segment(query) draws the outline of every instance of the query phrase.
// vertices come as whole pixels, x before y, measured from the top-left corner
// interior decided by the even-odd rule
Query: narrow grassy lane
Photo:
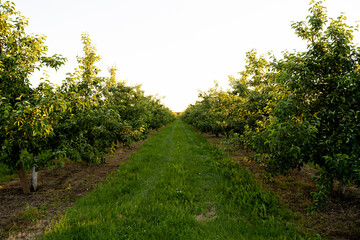
[[[128,162],[121,165],[116,173],[111,175],[108,181],[86,196],[78,201],[74,207],[68,210],[65,216],[45,235],[40,238],[47,239],[306,239],[310,237],[302,236],[291,222],[291,213],[279,208],[274,197],[257,186],[249,173],[227,159],[220,150],[210,144],[181,121],[177,120],[165,128],[146,142],[140,150],[132,156]]]

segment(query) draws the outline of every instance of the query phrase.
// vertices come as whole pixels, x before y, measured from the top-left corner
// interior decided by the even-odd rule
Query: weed
[[[7,167],[7,166],[2,163],[0,163],[0,182],[7,181],[13,179],[15,176],[14,171],[13,171]]]
[[[21,219],[34,222],[43,217],[46,215],[46,211],[47,207],[46,204],[43,204],[38,207],[35,207],[27,205],[24,212],[21,215],[20,219]]]

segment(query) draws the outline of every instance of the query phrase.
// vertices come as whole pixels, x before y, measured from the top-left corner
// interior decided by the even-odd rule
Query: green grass
[[[15,178],[15,174],[5,165],[6,164],[0,163],[0,183],[4,181],[7,181],[12,179]]]
[[[244,170],[225,156],[223,152],[209,143],[202,137],[178,119],[146,142],[140,150],[131,156],[129,162],[121,165],[116,173],[112,174],[105,183],[97,187],[94,191],[82,198],[70,209],[66,213],[63,218],[50,229],[41,239],[308,239],[312,237],[304,236],[292,221],[292,212],[279,207],[274,196],[257,185],[249,172]]]

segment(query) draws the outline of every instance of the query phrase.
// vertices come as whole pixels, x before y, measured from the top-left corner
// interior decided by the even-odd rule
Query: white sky
[[[96,46],[98,55],[102,56],[102,61],[96,65],[102,69],[101,75],[108,76],[107,67],[117,64],[118,70],[118,80],[126,80],[130,85],[141,84],[147,94],[158,94],[165,97],[162,102],[174,111],[182,111],[197,99],[199,89],[206,90],[214,85],[216,79],[222,87],[228,88],[228,75],[240,76],[237,73],[244,69],[245,52],[256,48],[260,54],[272,50],[278,57],[282,50],[303,50],[305,46],[304,42],[297,38],[291,28],[291,21],[306,20],[310,1],[304,0],[110,0],[15,0],[16,9],[29,19],[28,33],[47,35],[46,43],[49,48],[49,54],[59,53],[68,58],[68,62],[57,73],[50,71],[50,80],[59,85],[68,72],[72,72],[77,65],[76,56],[82,54],[81,33],[87,32]],[[328,10],[328,16],[335,18],[343,11],[348,18],[348,23],[353,26],[360,18],[360,0],[326,0],[325,4]],[[39,81],[40,75],[36,74],[32,81],[35,86]],[[359,34],[357,33],[355,42],[359,42]]]

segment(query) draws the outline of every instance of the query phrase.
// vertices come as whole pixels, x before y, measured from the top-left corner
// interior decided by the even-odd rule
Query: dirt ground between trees
[[[27,195],[23,193],[20,184],[18,177],[11,181],[0,183],[0,239],[31,239],[45,231],[49,224],[59,219],[66,209],[72,206],[78,198],[89,192],[101,182],[105,179],[108,174],[114,171],[118,167],[120,162],[126,161],[132,153],[138,150],[146,140],[144,140],[136,143],[133,143],[131,147],[122,146],[117,149],[116,152],[106,157],[106,164],[93,165],[89,165],[80,162],[76,163],[66,163],[65,168],[43,169],[38,172],[39,185],[37,191]],[[149,138],[157,132],[152,131]]]
[[[50,223],[59,219],[66,209],[72,206],[78,198],[84,195],[105,179],[108,174],[116,169],[120,162],[126,161],[133,152],[137,151],[146,140],[133,144],[131,148],[121,147],[113,154],[107,157],[107,163],[99,165],[87,165],[83,163],[67,163],[64,168],[44,169],[39,171],[39,186],[38,191],[28,195],[22,194],[18,177],[11,181],[0,183],[0,239],[30,239],[44,232]],[[306,165],[301,171],[293,171],[286,176],[278,176],[271,183],[267,184],[262,181],[264,169],[248,161],[252,154],[241,150],[236,150],[231,146],[222,144],[222,139],[210,134],[202,134],[206,139],[228,152],[238,163],[252,171],[255,177],[264,187],[275,193],[279,201],[287,207],[296,212],[297,220],[305,229],[319,233],[324,237],[331,239],[360,239],[360,188],[348,187],[344,196],[332,195],[326,210],[311,215],[307,214],[306,207],[312,202],[311,192],[315,191],[315,185],[310,178],[315,174],[316,170]],[[153,131],[150,136],[157,132]]]
[[[206,139],[229,153],[229,155],[241,165],[253,172],[255,178],[265,188],[270,190],[274,193],[281,204],[295,212],[298,222],[307,230],[319,233],[323,237],[330,239],[347,240],[352,239],[356,240],[360,239],[360,189],[352,186],[347,187],[344,195],[332,194],[328,202],[327,208],[319,212],[312,214],[308,214],[307,208],[312,202],[311,192],[316,191],[315,184],[311,179],[317,170],[307,165],[303,167],[301,171],[294,170],[285,176],[276,176],[271,183],[264,183],[263,178],[265,170],[258,165],[247,160],[254,155],[243,150],[236,149],[232,146],[223,144],[222,142],[223,138],[210,134],[202,134]],[[338,186],[334,183],[334,189]]]

